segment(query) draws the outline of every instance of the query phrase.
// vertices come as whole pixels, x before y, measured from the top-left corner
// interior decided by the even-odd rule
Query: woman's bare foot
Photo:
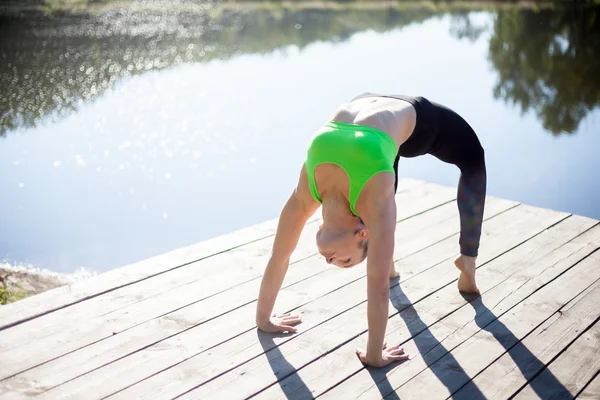
[[[480,292],[476,284],[475,278],[476,266],[475,257],[470,257],[462,255],[454,261],[455,265],[461,272],[458,281],[458,287],[459,291],[466,293],[472,293],[479,294]]]

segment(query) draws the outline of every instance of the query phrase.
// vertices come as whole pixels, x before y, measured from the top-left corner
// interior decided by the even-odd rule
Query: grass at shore
[[[18,283],[11,281],[11,273],[5,272],[0,272],[0,305],[3,305],[17,301],[27,296],[28,294],[26,290],[21,287]]]

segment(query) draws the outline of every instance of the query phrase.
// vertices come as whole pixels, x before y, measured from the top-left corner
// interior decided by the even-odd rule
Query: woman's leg
[[[461,254],[467,256],[474,257],[478,255],[485,201],[487,181],[484,151],[476,134],[466,121],[452,110],[434,103],[438,112],[438,137],[430,153],[442,161],[456,165],[461,171],[458,187],[457,201],[460,217],[461,232],[459,241]]]
[[[438,136],[431,152],[432,155],[445,162],[456,165],[461,171],[458,187],[457,202],[460,218],[460,237],[459,242],[461,256],[454,263],[461,272],[458,283],[458,289],[464,292],[479,293],[475,280],[476,263],[475,258],[478,254],[482,227],[487,181],[484,151],[476,134],[466,121],[455,112],[445,107],[435,104],[438,116]]]

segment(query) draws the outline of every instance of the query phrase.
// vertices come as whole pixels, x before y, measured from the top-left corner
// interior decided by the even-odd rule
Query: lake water
[[[4,9],[0,18],[0,194],[0,261],[70,273],[82,267],[101,272],[276,217],[296,182],[308,138],[330,117],[337,105],[365,91],[422,95],[455,109],[475,128],[486,151],[489,195],[600,219],[600,111],[600,6],[534,11],[522,9],[449,11],[409,7],[402,10],[285,10],[272,6],[262,10],[226,10],[182,3],[175,7],[96,8],[88,12],[45,14]],[[400,161],[400,175],[455,187],[459,170],[429,156]]]

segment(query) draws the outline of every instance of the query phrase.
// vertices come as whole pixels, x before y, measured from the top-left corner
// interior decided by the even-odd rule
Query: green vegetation
[[[9,303],[17,301],[27,296],[27,292],[19,285],[8,280],[10,275],[9,273],[2,276],[0,274],[0,305],[5,305]]]
[[[533,110],[542,122],[545,129],[555,134],[575,132],[581,120],[600,103],[600,7],[573,7],[560,11],[502,10],[497,14],[492,37],[489,44],[489,57],[499,76],[499,81],[494,89],[494,95],[508,102],[520,105],[522,112]]]

